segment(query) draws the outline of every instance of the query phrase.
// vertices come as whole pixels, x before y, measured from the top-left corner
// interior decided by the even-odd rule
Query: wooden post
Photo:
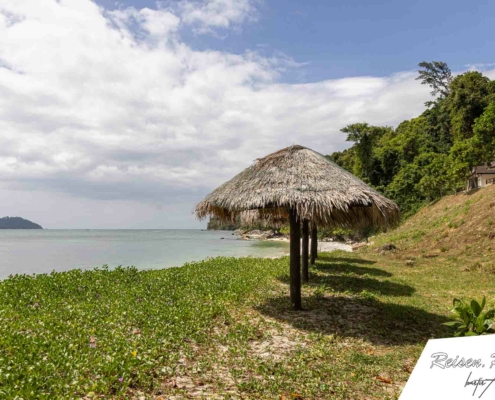
[[[306,219],[304,219],[302,229],[302,282],[309,282],[309,268],[308,264],[309,260],[309,221]]]
[[[290,225],[290,297],[294,310],[301,310],[301,267],[300,258],[301,254],[300,237],[301,223],[298,217],[296,209],[291,208],[289,213]]]
[[[314,265],[315,263],[316,258],[318,257],[317,252],[318,247],[317,236],[317,227],[315,223],[312,223],[311,234],[311,265]]]

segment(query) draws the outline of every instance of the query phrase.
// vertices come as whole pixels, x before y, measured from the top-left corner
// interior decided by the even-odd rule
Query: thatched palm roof
[[[267,218],[280,219],[288,216],[289,208],[295,208],[300,217],[309,219],[323,225],[350,227],[363,226],[386,226],[394,223],[398,220],[399,212],[397,205],[367,185],[361,180],[315,151],[298,145],[294,145],[283,149],[255,161],[252,165],[212,192],[196,208],[196,215],[201,219],[212,214],[225,221],[232,221],[239,216],[244,219],[248,218],[259,219]],[[248,210],[258,210],[255,212],[245,212]]]

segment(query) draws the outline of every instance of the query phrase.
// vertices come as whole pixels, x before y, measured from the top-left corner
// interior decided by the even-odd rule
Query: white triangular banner
[[[418,361],[401,395],[399,400],[438,400],[447,399],[452,400],[495,399],[495,334],[480,336],[429,340]]]

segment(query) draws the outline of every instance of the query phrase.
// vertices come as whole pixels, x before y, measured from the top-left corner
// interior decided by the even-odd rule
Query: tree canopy
[[[364,122],[359,122],[348,125],[341,130],[353,144],[349,149],[331,154],[327,156],[342,167],[350,171],[398,203],[402,212],[406,217],[417,211],[422,205],[466,187],[466,180],[473,166],[487,163],[495,160],[495,83],[481,73],[472,71],[453,77],[446,63],[437,61],[429,62],[424,61],[419,64],[418,80],[432,88],[431,94],[436,97],[434,101],[427,103],[425,111],[418,117],[404,121],[395,128],[384,126],[374,126]]]
[[[424,61],[418,64],[420,68],[419,75],[416,79],[421,80],[421,84],[427,84],[433,89],[431,93],[433,97],[439,94],[443,97],[447,97],[450,92],[450,86],[452,79],[451,71],[446,63],[438,61],[428,62]]]

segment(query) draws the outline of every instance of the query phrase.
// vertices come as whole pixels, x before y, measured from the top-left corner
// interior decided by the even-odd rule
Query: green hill
[[[0,219],[0,229],[43,229],[41,226],[28,220],[24,219],[20,217],[4,217]]]
[[[459,258],[475,260],[492,259],[495,248],[495,184],[469,193],[446,196],[431,205],[425,207],[398,228],[375,238],[375,247],[391,242],[397,246],[396,254],[405,257],[413,257],[432,258],[436,257],[449,258]]]

